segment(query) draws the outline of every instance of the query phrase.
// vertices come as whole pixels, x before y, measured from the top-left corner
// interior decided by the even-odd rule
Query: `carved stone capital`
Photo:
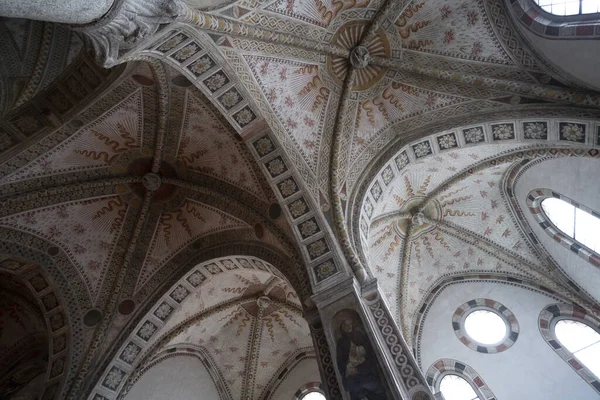
[[[108,68],[120,63],[132,52],[141,47],[142,43],[150,40],[163,24],[168,24],[174,22],[182,10],[179,0],[117,0],[110,11],[100,20],[91,24],[72,27],[77,31],[81,32],[88,43],[94,50],[97,62],[101,65]]]

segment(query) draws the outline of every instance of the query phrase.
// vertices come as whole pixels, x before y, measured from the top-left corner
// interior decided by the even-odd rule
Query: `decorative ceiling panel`
[[[7,183],[44,176],[77,171],[107,167],[111,166],[121,154],[133,149],[137,149],[142,146],[143,110],[142,91],[139,89],[117,104],[93,122],[87,125],[46,153],[14,173],[5,177],[2,181]]]
[[[320,78],[318,65],[304,63],[267,57],[245,56],[246,61],[270,106],[288,135],[292,138],[298,149],[314,174],[317,174],[317,166],[322,145],[323,131],[326,127],[326,113],[330,99],[330,90]]]
[[[59,246],[65,251],[76,266],[84,279],[91,298],[95,300],[109,265],[118,238],[122,229],[128,207],[119,195],[108,196],[64,203],[25,212],[5,217],[0,219],[0,225],[35,234]]]
[[[136,288],[143,286],[146,281],[172,257],[195,240],[203,236],[226,230],[245,228],[250,228],[246,223],[211,206],[187,198],[182,205],[172,211],[163,212],[155,229],[151,244],[142,268]]]
[[[250,165],[253,161],[246,150],[244,145],[236,140],[230,127],[224,125],[224,121],[200,100],[188,91],[186,95],[186,101],[180,140],[177,153],[177,159],[188,169],[212,176],[233,184],[253,194],[262,199],[266,198],[259,181],[262,177],[258,176]],[[222,96],[234,102],[241,99],[234,89]]]
[[[510,65],[512,61],[501,45],[493,30],[483,2],[466,2],[462,0],[429,0],[421,1],[417,0],[412,2],[396,21],[395,27],[403,48],[459,58]]]

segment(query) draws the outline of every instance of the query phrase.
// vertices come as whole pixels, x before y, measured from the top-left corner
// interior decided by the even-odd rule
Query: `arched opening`
[[[600,377],[600,334],[593,328],[582,322],[570,319],[560,319],[554,326],[555,334],[558,340],[566,349],[572,353],[575,358],[591,371],[597,378]]]
[[[597,253],[600,248],[600,236],[596,233],[600,231],[600,218],[594,215],[590,212],[581,208],[579,204],[573,201],[568,202],[562,199],[553,197],[549,197],[541,201],[541,205],[544,212],[550,221],[564,234]]]
[[[453,374],[447,374],[441,379],[440,386],[440,390],[443,395],[445,400],[480,400],[480,398],[475,391],[469,382],[460,376]]]
[[[598,0],[534,0],[535,2],[541,9],[550,14],[560,16],[567,16],[600,13],[600,1]]]

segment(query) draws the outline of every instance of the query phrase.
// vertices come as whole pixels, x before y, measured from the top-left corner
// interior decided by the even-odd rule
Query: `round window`
[[[320,392],[315,390],[316,391],[311,391],[304,395],[301,399],[302,400],[326,400],[325,396]]]
[[[452,326],[459,340],[468,347],[476,351],[483,353],[496,353],[504,351],[511,347],[518,338],[519,330],[519,326],[516,318],[513,313],[504,306],[498,302],[493,300],[480,298],[472,300],[462,305],[457,309],[452,317]]]
[[[508,328],[507,324],[504,319],[494,312],[485,309],[481,309],[470,312],[466,317],[464,323],[464,327],[467,334],[469,336],[474,340],[485,345],[492,345],[501,342],[506,336]]]

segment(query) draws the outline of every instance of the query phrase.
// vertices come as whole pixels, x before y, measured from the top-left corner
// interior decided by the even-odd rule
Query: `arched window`
[[[544,199],[541,203],[542,208],[550,221],[565,234],[597,253],[600,249],[600,235],[597,234],[600,232],[600,219],[589,212],[584,210],[576,203],[574,204],[558,198],[551,197]]]
[[[588,368],[591,372],[595,374],[597,378],[600,377],[600,333],[584,323],[570,319],[563,319],[556,322],[554,328],[557,339],[563,346],[575,356],[575,358]]]
[[[539,322],[539,328],[543,337],[553,350],[572,368],[600,394],[600,322],[581,307],[570,304],[556,304],[548,306],[540,313]]]
[[[454,374],[447,374],[442,379],[440,385],[440,390],[443,395],[445,400],[480,400],[480,397],[476,393],[472,386],[463,378]]]
[[[600,0],[534,0],[536,4],[546,12],[554,15],[563,16],[600,13]]]
[[[426,374],[426,381],[435,393],[441,392],[445,400],[496,400],[495,396],[479,374],[469,366],[461,362],[451,359],[440,359],[433,364],[428,370]]]
[[[596,267],[600,269],[600,235],[596,234],[600,231],[600,213],[593,210],[569,198],[549,189],[541,188],[532,190],[527,197],[527,204],[530,211],[536,220],[545,232],[562,246],[570,250]]]
[[[304,395],[303,396],[301,399],[302,400],[326,400],[325,396],[320,392],[315,390],[316,391],[311,391]]]

